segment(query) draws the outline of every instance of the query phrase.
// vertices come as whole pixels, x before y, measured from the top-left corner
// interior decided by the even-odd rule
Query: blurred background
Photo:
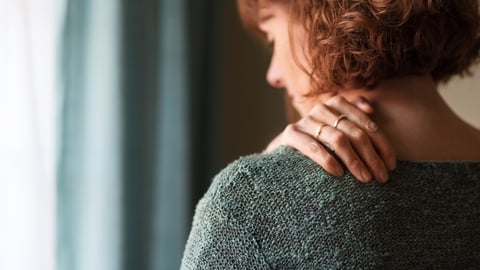
[[[269,55],[267,50],[240,26],[234,1],[210,0],[41,0],[0,0],[0,190],[0,269],[89,269],[178,269],[196,203],[208,187],[213,176],[230,162],[242,155],[261,152],[272,138],[286,125],[283,93],[268,87],[264,79]],[[442,92],[455,110],[473,125],[480,127],[480,71],[477,67],[473,78],[453,81],[442,88]]]

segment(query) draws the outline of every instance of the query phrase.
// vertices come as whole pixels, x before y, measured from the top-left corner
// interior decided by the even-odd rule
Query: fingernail
[[[370,181],[372,177],[372,176],[368,170],[364,169],[363,169],[361,173],[364,181]]]
[[[370,105],[364,98],[360,98],[358,99],[362,104],[366,105]]]
[[[388,171],[382,170],[380,172],[379,170],[379,175],[380,179],[377,179],[381,182],[384,183],[388,181],[389,176],[387,172]]]
[[[336,172],[336,176],[343,176],[344,172],[342,168],[338,168],[334,171]]]
[[[367,127],[366,127],[368,131],[372,132],[376,132],[378,129],[378,125],[375,123],[370,121],[367,125]]]

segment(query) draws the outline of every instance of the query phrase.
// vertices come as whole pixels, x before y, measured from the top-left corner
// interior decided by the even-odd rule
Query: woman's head
[[[480,22],[478,0],[244,0],[237,0],[242,19],[246,26],[256,31],[273,43],[274,53],[271,66],[267,78],[273,86],[289,88],[288,80],[280,80],[274,62],[280,58],[289,58],[281,55],[287,53],[286,46],[290,51],[290,61],[286,64],[290,69],[292,60],[308,79],[308,89],[301,89],[310,93],[317,93],[345,88],[371,88],[381,81],[393,78],[414,75],[431,75],[436,82],[446,81],[454,75],[466,73],[471,65],[479,59],[480,41]],[[289,71],[283,73],[283,79],[297,73]],[[271,19],[277,18],[276,26],[267,25]],[[288,44],[284,43],[286,34],[289,40]],[[305,87],[305,83],[297,83],[301,87]]]

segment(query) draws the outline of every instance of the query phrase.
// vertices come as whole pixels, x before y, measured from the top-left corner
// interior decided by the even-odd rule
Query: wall
[[[478,128],[480,128],[480,65],[476,65],[472,70],[473,72],[473,76],[464,78],[455,78],[446,85],[443,85],[439,88],[442,94],[454,111],[469,123]]]

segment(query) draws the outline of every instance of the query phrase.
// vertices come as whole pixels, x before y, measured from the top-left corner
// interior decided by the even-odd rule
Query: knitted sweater
[[[182,269],[480,269],[480,162],[417,162],[399,161],[396,170],[390,174],[390,181],[386,184],[362,184],[348,174],[342,177],[330,176],[316,164],[300,153],[286,147],[281,147],[272,154],[245,157],[231,164],[216,176],[210,188],[197,205],[192,227],[182,261]]]

